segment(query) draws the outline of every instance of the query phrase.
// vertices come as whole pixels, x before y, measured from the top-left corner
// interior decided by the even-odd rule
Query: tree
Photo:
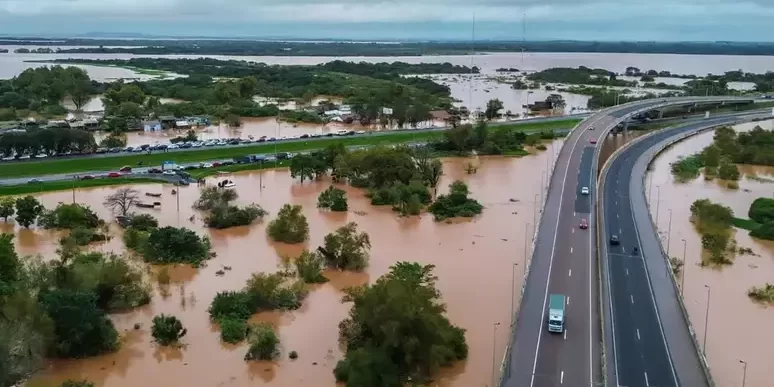
[[[120,188],[114,193],[106,197],[104,205],[110,209],[113,213],[117,213],[122,216],[128,216],[131,211],[140,201],[139,191],[131,188]]]
[[[227,204],[237,199],[238,195],[236,191],[232,189],[220,189],[217,187],[210,186],[202,188],[199,199],[194,203],[193,208],[200,210],[210,210],[219,205]]]
[[[491,120],[497,118],[501,116],[499,112],[504,108],[503,102],[498,99],[492,99],[487,102],[486,109],[484,114],[487,120]]]
[[[318,208],[328,209],[332,211],[347,211],[348,207],[347,199],[345,191],[337,188],[331,185],[331,186],[319,195],[317,205]]]
[[[77,381],[68,379],[61,384],[60,387],[94,387],[95,385],[87,380],[83,380]]]
[[[16,252],[13,242],[13,234],[0,234],[0,301],[6,296],[10,294],[15,290],[14,286],[22,273],[21,271],[22,265]]]
[[[280,341],[270,324],[266,323],[258,323],[250,326],[249,331],[249,348],[247,353],[245,356],[245,360],[271,360],[279,354],[278,346]]]
[[[6,222],[11,215],[12,217],[15,212],[15,200],[10,197],[0,198],[0,215]]]
[[[132,214],[129,218],[129,227],[135,230],[148,232],[155,228],[159,226],[158,220],[149,214]]]
[[[186,335],[187,331],[183,326],[180,320],[179,320],[174,316],[161,314],[153,318],[152,336],[156,342],[163,346],[167,346],[177,342]]]
[[[96,213],[87,206],[76,203],[69,204],[59,203],[54,210],[43,210],[38,219],[38,224],[44,228],[71,229],[81,228],[90,229],[104,225],[104,221],[100,219]]]
[[[718,178],[725,180],[730,180],[735,181],[740,179],[740,173],[736,165],[732,163],[725,157],[721,159],[720,164],[718,168]]]
[[[271,221],[267,228],[267,233],[272,240],[291,244],[300,243],[308,239],[309,231],[308,221],[302,212],[302,206],[296,205],[285,204],[278,213],[277,218]]]
[[[340,341],[346,346],[346,355],[336,366],[334,373],[338,382],[345,382],[347,386],[400,386],[410,383],[424,384],[430,380],[435,372],[440,368],[467,357],[468,351],[464,330],[451,324],[445,314],[446,309],[440,298],[440,294],[435,285],[437,279],[432,273],[434,265],[423,266],[417,263],[399,262],[391,267],[389,273],[381,277],[373,284],[347,290],[345,300],[353,303],[348,318],[339,324]]]
[[[28,228],[36,221],[39,215],[43,212],[44,208],[36,198],[29,195],[16,200],[16,222],[22,226]]]
[[[116,350],[119,346],[117,333],[111,321],[102,310],[97,307],[97,298],[95,294],[89,292],[55,289],[45,293],[42,297],[42,303],[47,313],[55,323],[55,339],[52,349],[54,355],[62,357],[75,358],[93,356]]]
[[[154,229],[150,232],[145,245],[142,249],[146,261],[159,264],[182,263],[186,263],[197,265],[210,257],[210,243],[207,237],[199,237],[194,231],[184,228],[177,228],[168,226],[163,228]]]
[[[748,217],[758,223],[763,224],[771,222],[774,222],[774,199],[765,197],[761,197],[754,200],[751,205],[748,212]]]
[[[255,204],[243,207],[233,206],[225,204],[221,204],[211,209],[209,213],[205,216],[204,221],[207,227],[222,229],[237,226],[245,226],[250,224],[257,219],[262,218],[267,214],[267,211]]]
[[[369,252],[371,245],[369,235],[365,232],[357,233],[357,223],[351,222],[346,225],[338,229],[333,233],[326,235],[324,242],[324,246],[318,248],[318,252],[321,254],[327,266],[334,269],[359,271],[364,269],[368,266]]]
[[[323,261],[318,254],[317,254],[304,250],[299,257],[296,258],[294,262],[298,276],[306,283],[324,283],[329,280],[322,274]]]
[[[450,191],[448,195],[440,195],[435,202],[430,205],[428,209],[433,214],[436,221],[439,221],[454,217],[472,217],[481,213],[484,207],[475,200],[468,197],[469,193],[467,185],[461,181],[457,180],[449,185]]]
[[[290,169],[291,177],[294,178],[300,178],[302,184],[307,179],[312,180],[315,176],[316,165],[321,162],[317,158],[311,155],[303,154],[299,154],[291,159]]]

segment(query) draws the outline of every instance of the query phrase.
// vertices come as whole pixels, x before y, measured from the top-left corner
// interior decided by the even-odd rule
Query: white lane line
[[[619,220],[620,219],[620,215],[618,214],[616,214],[616,216]]]
[[[634,304],[634,302],[633,295],[630,295],[630,299],[632,304]]]
[[[622,234],[622,229],[619,228],[619,234]]]
[[[640,333],[639,329],[636,329],[637,339],[639,340],[641,339],[640,334]]]
[[[568,277],[569,275],[571,278],[572,272],[571,268],[568,273]]]
[[[626,270],[626,276],[630,275],[629,274],[628,269],[624,269]]]
[[[650,386],[649,383],[647,372],[644,372],[645,381],[646,385],[647,386],[649,387]]]
[[[570,251],[570,253],[573,253],[573,249],[571,246]]]
[[[565,372],[561,371],[560,378],[560,384],[563,384],[563,381],[564,373]]]
[[[576,229],[572,228],[571,233],[574,233],[574,230]]]
[[[566,305],[569,305],[570,301],[570,297],[568,296],[566,299]]]
[[[568,339],[567,338],[567,329],[565,329],[564,332],[564,340]]]

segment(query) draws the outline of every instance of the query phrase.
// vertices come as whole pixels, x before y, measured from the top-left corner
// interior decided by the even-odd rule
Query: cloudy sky
[[[522,18],[526,14],[526,39],[701,41],[719,40],[736,41],[774,41],[774,29],[770,28],[774,17],[774,0],[483,0],[473,1],[451,0],[113,0],[0,0],[0,34],[77,35],[92,33],[163,35],[170,36],[257,37],[355,39],[470,39],[474,17],[478,39],[520,39],[522,35]]]

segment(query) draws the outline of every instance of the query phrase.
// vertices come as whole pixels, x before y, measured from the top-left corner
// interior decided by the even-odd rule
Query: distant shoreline
[[[221,55],[244,56],[334,56],[338,57],[377,56],[421,56],[462,55],[513,52],[548,53],[604,53],[714,55],[774,56],[774,43],[730,42],[606,42],[584,41],[477,41],[473,42],[443,41],[403,42],[298,40],[294,41],[202,38],[160,39],[137,38],[111,39],[75,38],[52,39],[24,37],[0,37],[0,45],[29,46],[43,47],[40,53],[33,49],[29,53],[51,54],[58,53],[161,55]],[[54,49],[58,46],[79,46],[78,48]]]

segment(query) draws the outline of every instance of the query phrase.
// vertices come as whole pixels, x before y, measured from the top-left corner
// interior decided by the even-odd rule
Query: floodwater
[[[746,294],[750,287],[774,282],[774,242],[752,239],[745,230],[736,230],[735,237],[739,247],[751,248],[758,256],[742,255],[735,257],[733,265],[720,268],[700,267],[701,239],[689,220],[691,203],[698,199],[706,198],[732,208],[736,216],[746,218],[750,204],[758,197],[771,197],[774,192],[774,167],[752,166],[740,166],[743,177],[739,182],[739,190],[729,190],[716,181],[706,181],[701,177],[687,183],[677,183],[671,175],[669,165],[680,156],[686,156],[700,151],[712,142],[713,132],[707,132],[677,144],[667,150],[655,160],[648,184],[652,189],[650,196],[652,213],[659,211],[658,221],[662,242],[669,246],[671,256],[686,260],[685,271],[685,303],[699,342],[703,343],[707,321],[706,355],[717,386],[742,387],[743,365],[740,360],[748,362],[746,387],[771,387],[771,367],[774,356],[774,331],[768,328],[774,325],[774,307],[765,307],[751,301]],[[772,129],[772,121],[736,125],[737,131],[749,130],[758,125],[765,129]],[[671,242],[668,234],[671,216]]]
[[[165,296],[154,283],[154,296],[150,306],[111,316],[125,339],[121,350],[114,354],[82,360],[57,361],[34,377],[29,385],[49,385],[70,378],[88,378],[99,386],[124,387],[145,385],[226,386],[264,385],[287,386],[334,386],[333,368],[342,355],[337,343],[339,322],[347,316],[349,305],[340,303],[343,288],[375,280],[397,261],[406,260],[436,265],[435,273],[452,322],[465,328],[470,351],[468,360],[443,371],[439,386],[465,387],[490,385],[493,369],[498,368],[509,337],[511,290],[520,288],[526,240],[531,239],[534,211],[540,188],[524,182],[538,181],[563,140],[554,141],[545,152],[521,158],[445,159],[441,193],[454,178],[467,181],[474,196],[487,207],[482,215],[474,220],[435,224],[431,216],[400,218],[388,208],[371,207],[361,190],[346,187],[351,211],[340,215],[316,210],[317,195],[329,185],[328,181],[301,184],[291,179],[287,170],[254,171],[232,175],[242,204],[257,202],[271,213],[264,223],[218,231],[203,228],[199,213],[190,208],[200,191],[194,186],[182,188],[179,195],[171,195],[172,187],[153,184],[135,186],[142,192],[162,192],[162,210],[146,210],[158,217],[162,225],[185,226],[211,238],[216,257],[200,270],[182,267],[171,270],[172,283]],[[313,249],[322,243],[324,235],[352,220],[371,235],[372,245],[370,266],[363,274],[329,272],[330,283],[310,287],[310,293],[300,310],[258,314],[252,319],[270,322],[276,327],[282,343],[282,356],[275,362],[244,362],[245,345],[225,345],[220,342],[218,329],[208,321],[207,308],[217,291],[241,288],[252,272],[276,272],[282,256],[298,254],[303,246]],[[292,247],[268,241],[265,232],[265,223],[287,202],[303,205],[311,230],[309,243]],[[151,342],[150,327],[153,315],[170,312],[180,318],[188,330],[181,349],[161,349]],[[8,224],[1,231],[15,231],[17,249],[21,255],[36,254],[52,257],[56,248],[56,233],[43,230],[16,230]],[[44,194],[39,195],[46,206],[74,200],[91,205],[104,219],[110,216],[101,203],[116,187],[106,187]],[[124,249],[117,228],[114,239],[97,248],[119,252]],[[479,167],[477,173],[468,176],[464,167],[470,162]],[[234,268],[223,277],[214,275],[224,264]],[[298,360],[288,360],[290,350],[299,351]],[[132,330],[135,323],[141,324],[140,330]],[[494,332],[495,322],[502,325]]]

